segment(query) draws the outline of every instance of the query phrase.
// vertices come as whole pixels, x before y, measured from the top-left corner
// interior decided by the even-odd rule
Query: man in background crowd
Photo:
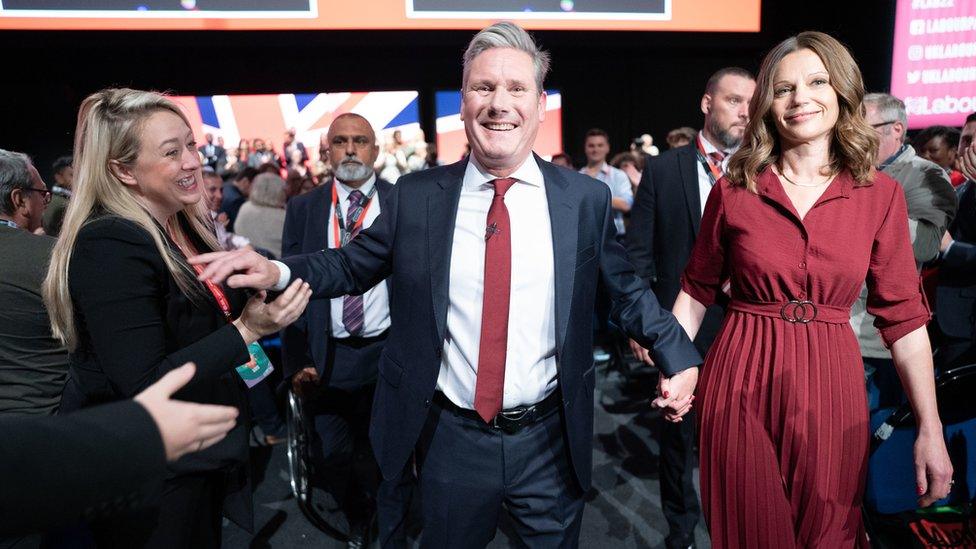
[[[633,191],[629,180],[626,174],[620,170],[609,165],[606,161],[610,151],[609,135],[602,129],[594,128],[586,132],[584,144],[584,150],[588,164],[579,171],[606,184],[611,192],[614,221],[617,231],[618,239],[625,234],[624,214],[630,211],[633,203]]]
[[[246,202],[250,192],[252,182],[258,173],[256,169],[249,167],[243,167],[233,178],[232,180],[224,183],[222,192],[223,196],[219,211],[227,216],[227,230],[233,232],[234,230],[234,223],[241,206]]]
[[[666,141],[670,149],[674,149],[682,147],[689,144],[696,137],[697,131],[690,127],[681,127],[671,130],[666,137]]]
[[[0,379],[0,415],[51,415],[57,410],[67,374],[67,353],[63,346],[53,338],[41,291],[41,287],[56,239],[32,233],[41,226],[43,213],[52,193],[48,189],[28,157],[20,153],[0,150],[0,260]]]
[[[53,163],[52,170],[55,184],[52,189],[52,201],[45,210],[42,223],[45,234],[55,237],[59,236],[67,205],[72,193],[73,173],[72,156],[61,156]]]
[[[945,369],[976,361],[976,276],[976,142],[976,112],[966,118],[959,144],[958,153],[967,181],[957,188],[958,206],[957,214],[942,241],[939,269],[939,285],[936,292],[936,305],[938,325],[946,339],[939,353],[938,365]]]
[[[938,256],[943,235],[956,212],[956,196],[947,174],[940,166],[917,155],[915,149],[906,142],[908,119],[905,105],[900,99],[884,93],[871,93],[864,96],[865,121],[875,129],[880,139],[875,164],[879,170],[895,179],[902,187],[907,202],[909,227],[916,264],[920,267]],[[866,311],[868,290],[865,284],[853,306],[850,321],[858,340],[868,380],[869,405],[873,412],[876,408],[900,405],[904,394],[890,353],[883,344],[874,323],[875,317]]]
[[[664,309],[672,308],[680,289],[680,278],[694,246],[706,200],[712,187],[725,171],[730,156],[740,145],[749,117],[748,106],[757,85],[751,73],[738,67],[727,67],[717,71],[708,80],[699,104],[704,117],[703,129],[686,146],[670,149],[658,157],[645,156],[641,182],[638,187],[628,239],[630,257],[639,275],[647,280]],[[693,482],[695,423],[692,413],[682,422],[661,421],[660,438],[661,456],[659,460],[662,508],[670,529],[665,543],[668,548],[686,548],[694,544],[694,530],[701,513]],[[722,306],[711,306],[707,311],[694,343],[704,357],[717,332],[724,314]],[[631,340],[631,348],[637,357],[648,362],[647,352]]]
[[[285,168],[292,168],[298,165],[304,165],[309,159],[305,146],[301,141],[296,140],[296,129],[290,128],[285,132],[283,146],[283,157],[286,163]]]
[[[197,148],[203,157],[204,166],[208,167],[216,173],[220,173],[223,169],[227,161],[226,149],[220,144],[213,144],[214,136],[209,133],[205,133],[205,139],[206,143]]]

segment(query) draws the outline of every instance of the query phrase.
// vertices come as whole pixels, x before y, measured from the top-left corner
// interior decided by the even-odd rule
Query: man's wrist
[[[271,263],[277,267],[278,271],[278,280],[270,289],[274,291],[282,291],[286,289],[291,279],[291,272],[289,267],[281,261],[271,260]]]

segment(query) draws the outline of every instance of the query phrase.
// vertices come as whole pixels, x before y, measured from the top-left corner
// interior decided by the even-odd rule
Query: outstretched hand
[[[133,398],[147,410],[159,429],[165,450],[167,461],[173,462],[187,453],[199,451],[219,442],[234,427],[238,413],[236,407],[191,403],[171,399],[172,395],[187,384],[192,378],[195,372],[195,364],[188,363],[167,373],[158,381]]]
[[[280,272],[276,265],[251,249],[241,249],[227,252],[214,252],[197,255],[187,259],[191,265],[205,265],[204,270],[198,275],[199,280],[210,280],[218,284],[222,283],[226,278],[227,285],[233,288],[239,288],[270,289],[278,283]]]

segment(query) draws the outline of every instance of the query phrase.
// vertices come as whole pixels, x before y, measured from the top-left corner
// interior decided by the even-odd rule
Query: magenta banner
[[[922,128],[933,125],[961,126],[966,116],[976,110],[976,0],[898,0],[896,16],[892,68],[891,93],[904,100],[908,111],[910,128]]]

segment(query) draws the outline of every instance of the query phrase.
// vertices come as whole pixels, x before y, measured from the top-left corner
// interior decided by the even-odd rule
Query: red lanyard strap
[[[229,302],[222,288],[209,279],[203,281],[204,283],[215,299],[224,316],[228,322],[232,322],[232,314]],[[181,244],[170,234],[172,239],[186,259],[197,254],[193,247],[188,241],[185,247]],[[195,271],[198,275],[202,273],[204,269],[202,265],[192,265]]]
[[[711,160],[707,153],[705,152],[699,136],[696,140],[696,146],[698,159],[706,171],[712,184],[722,177],[722,171],[720,166],[716,166]]]
[[[350,219],[354,225],[347,231],[345,225],[344,219],[342,215],[337,190],[338,181],[333,178],[332,195],[332,204],[334,208],[333,225],[337,243],[337,248],[346,244],[351,237],[363,224],[368,210],[372,203],[372,199],[376,191],[375,184],[366,196],[366,202],[361,213],[357,219]]]

